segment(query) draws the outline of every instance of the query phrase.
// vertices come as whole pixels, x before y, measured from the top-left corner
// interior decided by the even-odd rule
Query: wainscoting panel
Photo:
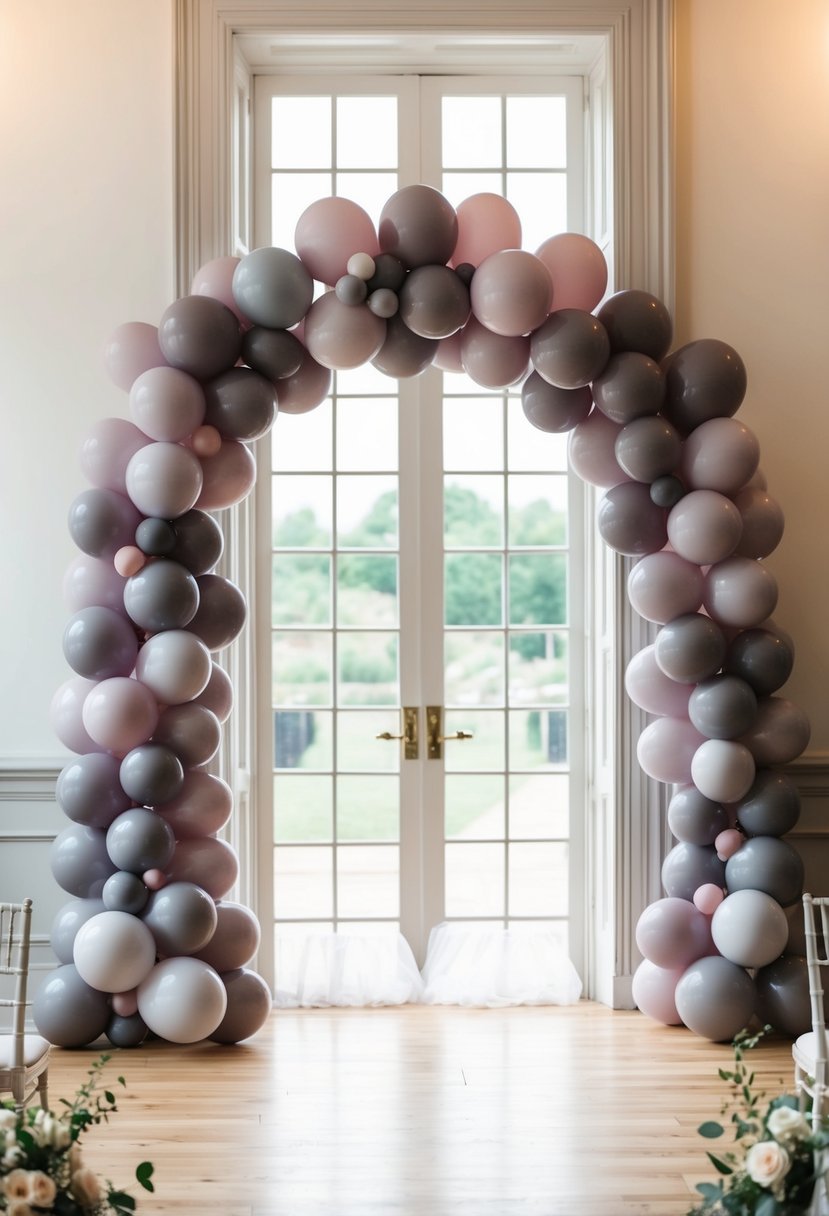
[[[786,839],[799,850],[805,866],[804,889],[816,895],[829,895],[829,752],[806,753],[788,767],[787,772],[796,784],[801,797],[801,815],[798,823]]]

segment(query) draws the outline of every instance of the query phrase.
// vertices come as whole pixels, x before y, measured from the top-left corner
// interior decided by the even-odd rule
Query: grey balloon
[[[109,857],[106,847],[106,833],[100,829],[73,822],[58,834],[52,844],[50,854],[50,864],[54,878],[62,889],[82,899],[100,898],[105,882],[116,868]]]
[[[368,292],[366,281],[353,274],[345,274],[338,279],[335,288],[335,293],[338,299],[343,303],[350,306],[355,306],[365,302]]]
[[[654,480],[650,487],[651,501],[664,508],[669,509],[678,503],[685,494],[685,487],[681,480],[673,475],[665,475]]]
[[[107,849],[112,860],[119,869],[137,875],[153,869],[164,870],[171,860],[175,847],[175,836],[170,826],[160,815],[143,807],[135,807],[122,813],[111,825],[106,835]],[[157,799],[162,802],[168,799]]]
[[[668,826],[675,837],[681,842],[699,846],[712,846],[717,836],[730,825],[728,815],[723,806],[707,798],[693,785],[679,787],[672,797],[668,807]]]
[[[227,993],[227,1010],[220,1024],[209,1037],[215,1043],[234,1044],[249,1038],[262,1027],[272,1011],[272,996],[266,982],[254,971],[242,968],[224,973],[220,977]]]
[[[215,902],[209,894],[196,884],[185,882],[173,882],[152,893],[143,914],[142,919],[154,936],[159,953],[168,957],[194,954],[207,946],[214,934],[218,918]]]
[[[222,555],[224,543],[221,527],[213,517],[198,509],[194,508],[185,514],[177,518],[174,523],[175,543],[171,556],[196,577],[206,574],[216,565]]]
[[[662,418],[647,416],[637,418],[626,424],[616,438],[615,449],[616,458],[622,469],[637,482],[650,484],[657,479],[671,473],[678,466],[681,450],[681,440],[674,428]]]
[[[811,1029],[811,1009],[806,958],[794,955],[785,955],[757,971],[755,977],[757,996],[757,1014],[763,1022],[772,1026],[777,1032],[795,1038]]]
[[[234,272],[232,283],[233,296],[240,310],[257,325],[279,330],[291,328],[305,316],[313,299],[313,278],[298,257],[288,250],[272,247],[262,247],[254,250],[241,259]]]
[[[78,611],[68,622],[63,633],[63,650],[65,658],[74,671],[85,678],[100,681],[116,676],[129,676],[133,669],[138,650],[138,641],[134,627],[124,616],[109,608],[101,606],[91,606]]]
[[[417,376],[433,363],[438,345],[437,341],[415,333],[406,325],[399,315],[392,315],[387,321],[385,340],[378,353],[371,361],[372,366],[384,374],[399,379]]]
[[[724,670],[740,677],[750,685],[758,696],[767,696],[776,691],[787,681],[793,669],[794,651],[787,634],[765,627],[740,631],[730,644],[724,661]]]
[[[206,574],[197,579],[199,605],[187,628],[201,639],[210,651],[216,651],[230,644],[238,636],[245,624],[247,612],[244,596],[237,586],[229,580],[216,574]]]
[[[597,314],[608,334],[611,349],[614,353],[628,351],[640,353],[655,361],[661,360],[669,349],[673,334],[673,327],[669,311],[658,298],[643,290],[631,289],[616,293],[603,303]]]
[[[718,857],[715,848],[680,842],[671,849],[664,859],[662,867],[662,885],[667,895],[691,901],[695,892],[701,885],[712,884],[721,887],[725,886],[725,865]]]
[[[399,310],[399,300],[397,294],[388,288],[377,288],[368,296],[367,303],[370,310],[377,316],[384,319],[389,319],[397,314]]]
[[[623,350],[611,355],[600,375],[594,379],[592,387],[593,398],[598,408],[613,421],[623,426],[639,418],[658,414],[665,396],[665,377],[658,363],[646,355],[633,350]]]
[[[72,759],[63,768],[56,782],[56,800],[66,815],[75,822],[98,828],[107,828],[114,818],[132,804],[129,796],[124,793],[119,780],[120,761],[107,753],[91,752]]]
[[[259,923],[251,910],[235,902],[222,900],[216,905],[217,915],[216,929],[210,941],[196,956],[211,966],[221,974],[239,968],[244,968],[251,960],[259,948],[261,933]]]
[[[562,389],[550,384],[536,371],[532,371],[522,385],[522,405],[524,413],[530,423],[538,429],[552,433],[568,432],[587,418],[592,406],[592,397],[588,385],[575,389]]]
[[[609,340],[603,325],[593,314],[577,309],[561,309],[551,314],[531,335],[530,346],[532,364],[542,377],[551,384],[560,388],[575,389],[586,385],[600,376],[606,365],[610,354]]]
[[[414,184],[400,189],[387,200],[381,211],[378,227],[379,242],[383,253],[393,255],[406,269],[432,264],[445,265],[452,256],[458,236],[458,221],[456,212],[447,199],[437,190],[425,184]]]
[[[242,344],[242,358],[251,368],[272,381],[276,381],[294,375],[301,365],[305,354],[305,349],[295,334],[279,329],[271,329],[261,326],[254,326],[244,334]]]
[[[150,892],[138,875],[124,870],[120,870],[108,878],[103,888],[102,897],[105,909],[127,912],[132,915],[138,915],[146,905]]]
[[[141,513],[126,496],[109,489],[93,488],[82,492],[72,501],[68,516],[68,528],[72,539],[77,547],[90,556],[111,560],[117,550],[133,543],[136,529],[142,518]]]
[[[178,756],[184,768],[199,767],[208,763],[215,755],[221,743],[221,726],[216,715],[204,705],[188,702],[180,705],[170,706],[161,713],[152,741],[166,746]]]
[[[783,836],[795,826],[800,816],[800,795],[793,781],[783,773],[769,769],[761,769],[757,773],[754,783],[744,798],[737,805],[737,818],[741,828],[750,836]]]
[[[184,371],[202,381],[211,379],[237,363],[241,350],[241,332],[238,320],[232,311],[217,299],[204,295],[184,296],[170,305],[162,315],[158,329],[158,341],[165,358],[171,366]]]
[[[663,363],[666,380],[665,401],[662,410],[665,417],[683,434],[687,434],[706,421],[716,417],[729,417],[736,413],[745,395],[747,384],[746,370],[742,360],[733,348],[718,339],[701,339],[690,343],[671,354]]]
[[[400,259],[389,253],[381,253],[374,257],[375,269],[374,275],[368,280],[367,286],[370,293],[380,289],[386,289],[396,292],[401,288],[406,276],[406,269]]]
[[[192,621],[199,605],[199,590],[194,576],[179,562],[160,557],[148,563],[136,574],[127,579],[124,591],[124,605],[131,620],[148,632],[155,633],[163,630],[184,628]]]
[[[737,1033],[749,1024],[756,1008],[756,991],[751,978],[743,968],[719,956],[708,956],[694,962],[682,975],[675,990],[676,1008],[683,1023],[697,1035],[715,1042],[731,1042]]]
[[[665,511],[654,504],[650,497],[648,487],[638,482],[624,482],[609,489],[599,503],[597,519],[598,530],[604,542],[617,552],[629,556],[641,556],[661,550],[667,541],[667,516]]]
[[[699,683],[690,695],[688,715],[695,728],[708,738],[717,739],[735,739],[749,729],[757,715],[757,698],[751,686],[737,676],[726,674],[718,674]]]
[[[698,613],[688,613],[675,618],[660,629],[656,639],[654,654],[658,666],[666,675],[680,683],[698,683],[714,675],[721,667],[727,648],[725,636],[717,624],[708,617]]]
[[[32,1014],[38,1032],[53,1045],[67,1048],[82,1047],[95,1041],[104,1031],[110,1016],[110,1011],[108,994],[93,989],[82,980],[74,964],[64,964],[49,974],[39,988],[32,1001]]]
[[[443,339],[457,332],[469,318],[471,309],[469,289],[452,269],[444,265],[422,265],[411,271],[406,278],[399,293],[399,316],[412,332],[427,339]]]
[[[176,796],[180,790],[184,779],[183,767],[177,756],[168,748],[153,742],[137,746],[123,758],[120,768],[120,780],[123,788],[135,801],[146,808],[161,804]]]
[[[146,1038],[149,1033],[148,1027],[138,1013],[128,1016],[112,1015],[109,1020],[105,1029],[106,1036],[112,1045],[119,1048],[133,1048],[139,1046]]]
[[[61,907],[53,918],[50,933],[50,943],[53,951],[61,963],[71,963],[73,959],[74,940],[80,927],[93,917],[106,910],[103,900],[98,898],[73,899]]]
[[[140,550],[147,555],[156,557],[171,556],[174,552],[176,541],[176,534],[172,524],[168,520],[149,517],[142,520],[136,529],[135,538],[135,543]]]
[[[276,391],[271,381],[248,367],[234,367],[204,385],[204,394],[206,407],[204,422],[216,428],[224,437],[243,442],[252,442],[267,434],[273,425],[277,411]]]
[[[804,866],[799,853],[785,841],[771,836],[750,837],[727,861],[725,871],[725,884],[730,892],[743,889],[754,889],[766,892],[784,907],[794,904],[802,897]]]

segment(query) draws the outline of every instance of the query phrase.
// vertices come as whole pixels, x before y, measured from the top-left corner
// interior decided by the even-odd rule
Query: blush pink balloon
[[[151,737],[158,720],[158,705],[151,691],[137,680],[127,677],[113,677],[97,684],[87,695],[83,707],[83,724],[89,735],[100,747],[122,756]]]
[[[678,616],[697,611],[702,601],[703,589],[703,575],[699,566],[686,560],[674,552],[664,550],[643,557],[630,571],[627,586],[629,601],[637,613],[653,623],[664,624]]]
[[[205,399],[203,389],[197,380],[186,372],[176,368],[151,368],[139,376],[130,388],[129,401],[131,415],[137,427],[154,441],[181,442],[202,424],[205,411]]]
[[[151,890],[160,890],[167,884],[168,880],[166,874],[162,870],[154,868],[144,872],[142,876],[142,880],[147,888]]]
[[[738,509],[729,498],[715,491],[703,489],[687,493],[670,511],[667,524],[668,538],[674,550],[687,560],[700,565],[710,565],[722,561],[734,552],[742,534],[742,520]]]
[[[740,849],[745,841],[743,834],[734,828],[727,828],[718,834],[713,844],[720,860],[726,861]]]
[[[131,1017],[136,1013],[138,1008],[137,995],[137,989],[133,989],[129,991],[113,994],[111,998],[111,1004],[114,1013],[122,1017]]]
[[[146,555],[136,546],[124,546],[115,553],[113,560],[113,565],[117,573],[125,579],[131,577],[140,571],[146,563]]]
[[[491,254],[507,249],[520,249],[522,236],[521,222],[516,210],[508,200],[494,193],[484,192],[467,197],[457,208],[458,237],[450,264],[456,266],[467,263],[477,267]]]
[[[714,883],[706,883],[697,888],[693,897],[694,906],[706,916],[712,916],[716,909],[724,899],[724,891]],[[722,855],[718,851],[718,856],[723,859]]]
[[[184,782],[178,795],[164,803],[159,812],[172,828],[178,840],[211,836],[221,830],[231,816],[233,805],[233,796],[229,785],[221,779],[202,770],[190,769],[185,772]]]
[[[104,363],[111,380],[119,387],[128,391],[137,377],[150,368],[168,365],[160,349],[157,327],[143,322],[127,322],[117,327],[108,340],[104,349]]]
[[[471,317],[461,331],[460,348],[462,368],[475,383],[491,389],[507,387],[523,379],[528,370],[530,353],[528,336],[506,337],[494,333],[479,322],[475,317]]]
[[[173,857],[167,868],[167,877],[169,881],[191,882],[201,887],[215,899],[220,899],[230,891],[238,878],[239,864],[235,851],[227,842],[212,836],[179,840],[177,843]]]
[[[529,333],[543,323],[549,313],[552,297],[552,282],[546,265],[532,253],[518,249],[507,249],[492,254],[480,264],[472,280],[470,291],[470,297],[473,313],[480,322],[495,333],[508,337],[517,337]]]
[[[191,295],[205,295],[217,299],[233,312],[244,328],[250,326],[250,321],[240,310],[233,295],[232,288],[233,275],[241,259],[234,256],[223,256],[209,261],[199,268],[193,278],[191,288]]]
[[[757,627],[774,612],[777,604],[778,590],[777,582],[769,568],[752,558],[732,556],[712,566],[705,575],[703,603],[708,614],[720,624],[745,629]]]
[[[126,616],[123,598],[125,580],[115,569],[111,561],[80,553],[70,564],[64,577],[63,592],[66,604],[73,613],[90,606],[105,606]]]
[[[219,431],[211,425],[204,425],[197,428],[193,433],[191,439],[191,445],[195,453],[200,457],[207,457],[216,455],[221,450],[222,437]]]
[[[450,373],[462,373],[464,369],[461,359],[461,345],[463,329],[438,342],[434,361],[435,366]],[[470,319],[469,324],[475,321],[474,317]]]
[[[346,273],[348,260],[354,253],[365,253],[374,258],[380,251],[379,241],[372,220],[366,211],[355,202],[346,198],[332,196],[320,199],[310,205],[300,216],[295,229],[294,244],[300,259],[314,278],[331,287]]]
[[[312,304],[305,317],[305,344],[311,356],[320,364],[332,370],[347,370],[361,366],[376,356],[386,338],[386,322],[364,305],[350,305],[342,303],[332,291],[321,296]]]
[[[298,370],[291,376],[278,380],[276,384],[278,407],[280,412],[290,414],[302,414],[315,408],[323,402],[330,392],[332,380],[332,371],[317,362],[311,355],[306,353]]]
[[[53,729],[61,743],[71,751],[82,754],[103,750],[88,732],[83,721],[83,707],[89,693],[98,686],[95,681],[85,679],[81,677],[74,677],[63,683],[56,691],[50,703],[50,721]]]
[[[760,450],[756,435],[738,419],[731,417],[716,417],[704,422],[690,433],[683,442],[680,473],[687,486],[692,489],[711,489],[727,495],[735,493],[749,481],[758,467]]]
[[[222,440],[221,447],[215,455],[200,458],[203,476],[202,488],[195,504],[197,508],[207,511],[227,508],[241,501],[252,490],[256,476],[256,464],[253,454],[245,445],[234,440]]]
[[[654,643],[635,654],[628,664],[625,675],[625,687],[628,695],[635,704],[649,713],[676,718],[686,718],[690,696],[696,685],[676,682],[663,673],[656,662]]]
[[[93,425],[82,443],[80,454],[80,465],[83,472],[92,485],[125,494],[126,468],[132,456],[148,442],[146,434],[126,419],[112,417],[101,419]]]
[[[693,758],[706,739],[686,719],[662,717],[646,726],[639,738],[637,746],[637,756],[640,766],[647,775],[658,781],[683,785],[691,783]]]
[[[676,1009],[675,994],[676,986],[686,968],[666,969],[657,966],[645,958],[634,973],[632,984],[632,996],[635,1004],[645,1016],[668,1026],[681,1025],[681,1019]]]
[[[637,946],[644,957],[658,966],[669,969],[683,968],[712,951],[711,924],[695,907],[690,901],[676,897],[665,897],[649,905],[641,914],[636,925],[635,936]]]
[[[550,272],[553,288],[552,309],[574,308],[591,312],[601,300],[607,287],[608,275],[607,263],[601,250],[590,238],[576,233],[561,233],[547,239],[536,251],[536,255],[546,266]]]
[[[600,488],[606,489],[631,480],[619,465],[615,455],[615,444],[622,427],[614,423],[600,410],[594,409],[585,420],[577,424],[568,434],[568,459],[573,470],[585,481]]]

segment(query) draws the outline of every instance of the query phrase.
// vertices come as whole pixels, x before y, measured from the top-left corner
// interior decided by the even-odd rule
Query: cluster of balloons
[[[597,523],[607,545],[638,560],[629,577],[630,602],[660,633],[627,668],[628,695],[655,718],[639,739],[639,761],[651,778],[676,785],[669,822],[679,842],[664,861],[665,898],[645,910],[636,935],[645,960],[634,978],[634,996],[645,1013],[713,1038],[729,1038],[749,1020],[760,997],[790,1007],[792,937],[786,911],[800,896],[802,870],[797,853],[781,839],[798,817],[797,793],[778,768],[804,750],[809,726],[797,707],[775,694],[792,670],[792,641],[771,619],[778,592],[763,561],[782,537],[783,513],[765,489],[756,437],[734,417],[746,389],[745,368],[735,351],[719,340],[699,340],[669,354],[673,326],[664,304],[645,291],[625,290],[604,301],[608,270],[599,246],[580,234],[557,233],[532,253],[521,248],[521,222],[508,200],[491,193],[474,194],[456,209],[434,188],[418,184],[399,190],[384,204],[377,227],[361,207],[346,198],[324,198],[308,206],[296,225],[295,252],[271,247],[208,262],[195,276],[190,294],[169,305],[157,327],[136,321],[118,327],[105,350],[109,374],[129,395],[130,420],[106,418],[85,438],[80,461],[90,484],[69,509],[69,529],[81,553],[67,572],[66,658],[74,673],[52,700],[57,737],[77,755],[59,776],[56,799],[72,823],[55,840],[51,867],[60,886],[74,897],[53,922],[52,943],[61,964],[40,991],[34,1010],[39,1030],[54,1043],[79,1046],[104,1033],[119,1047],[139,1043],[148,1031],[174,1042],[239,1041],[259,1029],[271,1004],[267,987],[248,966],[258,946],[259,927],[250,911],[225,899],[238,877],[238,859],[219,834],[232,812],[230,789],[208,770],[232,704],[232,688],[213,656],[239,636],[246,608],[240,589],[215,572],[224,541],[213,514],[240,502],[255,484],[254,443],[271,429],[277,413],[308,412],[326,399],[334,372],[369,363],[391,378],[416,377],[432,364],[494,389],[520,385],[524,414],[541,431],[567,433],[574,472],[605,490]]]

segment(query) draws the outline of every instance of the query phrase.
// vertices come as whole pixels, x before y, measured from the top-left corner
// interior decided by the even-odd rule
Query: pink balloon
[[[194,703],[203,705],[215,714],[220,723],[224,723],[232,711],[234,699],[232,682],[226,672],[214,661],[211,668],[211,673],[206,686],[202,693],[194,699]]]
[[[102,419],[93,424],[82,444],[80,454],[80,465],[83,472],[92,485],[125,494],[126,468],[132,456],[148,442],[146,434],[127,420],[115,417]]]
[[[111,1004],[114,1013],[122,1017],[131,1017],[136,1013],[138,1008],[137,997],[137,989],[133,989],[129,991],[113,994],[111,998]]]
[[[201,887],[215,899],[220,899],[230,891],[238,878],[239,866],[236,852],[227,842],[212,836],[179,840],[167,871],[168,881],[192,882]]]
[[[684,968],[670,969],[660,968],[645,958],[634,973],[632,984],[632,997],[637,1007],[648,1017],[665,1025],[681,1025],[681,1019],[676,1009],[675,996],[676,985],[684,972]]]
[[[712,916],[716,909],[724,899],[724,891],[714,883],[702,884],[694,893],[693,902],[695,907],[706,916]],[[718,849],[718,856],[723,857]],[[740,837],[741,843],[744,838]]]
[[[83,708],[87,695],[98,686],[96,682],[79,677],[73,677],[60,686],[55,692],[50,705],[50,722],[55,733],[63,745],[80,755],[103,750],[89,734],[83,721]]]
[[[142,880],[146,886],[151,890],[160,890],[166,885],[168,880],[166,874],[161,869],[149,869],[143,873]]]
[[[332,291],[318,298],[312,305],[305,316],[305,344],[310,354],[318,363],[332,370],[346,370],[361,366],[375,357],[383,344],[386,334],[386,322],[365,305],[350,305],[342,303]]]
[[[685,968],[702,956],[712,952],[713,946],[709,921],[695,907],[690,901],[676,897],[665,897],[649,905],[641,914],[637,923],[635,934],[637,947],[647,960],[663,968]]]
[[[671,510],[668,516],[668,537],[673,549],[688,561],[701,565],[710,565],[722,561],[734,552],[742,534],[742,520],[738,509],[730,499],[713,490],[701,489],[686,494]]]
[[[681,615],[697,611],[702,601],[703,587],[703,575],[699,566],[686,560],[673,552],[663,550],[643,557],[632,569],[628,577],[627,589],[631,605],[641,616],[652,622],[663,624]]]
[[[745,841],[743,834],[734,828],[728,828],[719,833],[715,839],[714,846],[720,860],[726,861],[740,849]],[[713,888],[719,892],[722,899],[722,893],[718,887]]]
[[[150,369],[137,377],[130,390],[129,400],[131,416],[142,432],[154,440],[178,442],[190,435],[203,421],[205,410],[204,392],[196,379],[184,371],[175,368],[161,367]]]
[[[705,575],[703,603],[708,614],[720,624],[745,629],[758,626],[773,613],[777,604],[778,588],[774,576],[768,568],[752,558],[732,556],[712,566]]]
[[[631,480],[618,464],[615,454],[615,441],[622,427],[614,423],[600,410],[594,409],[583,422],[578,423],[568,434],[568,457],[571,467],[584,481],[601,488],[608,488]]]
[[[145,516],[172,519],[184,514],[196,505],[202,486],[202,469],[194,453],[180,444],[169,442],[152,442],[143,447],[130,459],[126,472],[126,482],[129,498]]]
[[[457,207],[458,237],[451,263],[454,267],[466,263],[477,267],[491,254],[507,249],[520,249],[522,236],[520,219],[513,205],[503,197],[493,193],[483,192],[468,197]]]
[[[190,295],[208,295],[220,301],[235,314],[243,327],[250,325],[250,321],[240,310],[233,295],[232,288],[233,275],[241,259],[234,256],[224,256],[209,261],[199,268],[193,278]]]
[[[127,677],[113,677],[97,684],[88,694],[84,702],[82,714],[84,726],[90,737],[102,748],[122,756],[151,737],[158,720],[158,706],[152,692],[137,680]]]
[[[117,573],[125,579],[131,577],[143,568],[147,560],[146,555],[136,546],[124,546],[115,553],[113,560],[113,566]]]
[[[73,613],[90,606],[105,606],[126,616],[123,598],[125,580],[115,569],[111,561],[80,553],[70,564],[64,577],[63,592],[66,604]]]
[[[199,457],[207,457],[216,455],[221,450],[222,438],[221,433],[214,427],[210,425],[202,425],[195,430],[191,438],[191,444],[194,451]]]
[[[728,740],[706,739],[695,752],[691,766],[691,781],[704,796],[716,802],[725,803],[735,803],[748,792],[754,780],[756,768],[751,752],[743,743]]]
[[[332,380],[332,371],[317,362],[310,354],[306,354],[297,372],[276,382],[278,407],[280,412],[290,414],[302,414],[320,405],[330,392]]]
[[[299,257],[313,277],[331,287],[346,273],[348,260],[354,253],[366,253],[374,258],[381,251],[373,222],[366,211],[352,200],[340,197],[325,197],[311,204],[301,215],[296,225],[294,243]]]
[[[760,451],[759,443],[754,433],[739,420],[732,417],[715,417],[701,424],[688,435],[683,444],[680,471],[682,477],[689,488],[714,490],[727,495],[735,493],[749,481],[758,467]]]
[[[551,276],[553,288],[552,309],[574,308],[591,312],[601,300],[607,287],[608,273],[607,264],[600,248],[589,238],[577,233],[561,233],[547,239],[536,251],[536,255],[547,267]]]
[[[159,812],[170,825],[178,840],[200,837],[211,836],[221,830],[231,816],[233,804],[232,792],[228,784],[216,776],[200,770],[191,769],[185,772],[184,782],[178,795],[164,803]]]
[[[651,723],[642,731],[637,744],[637,756],[640,766],[647,775],[658,781],[676,784],[690,784],[692,777],[692,761],[705,739],[688,720],[669,717],[662,717]]]
[[[528,337],[507,337],[494,333],[472,316],[461,331],[460,346],[462,368],[472,380],[485,387],[494,389],[511,386],[524,378],[528,370],[530,354]]]
[[[241,501],[252,490],[256,476],[256,466],[254,456],[245,445],[234,440],[222,440],[221,447],[215,455],[200,458],[203,475],[203,484],[195,505],[199,509],[207,511],[227,508]]]
[[[128,322],[117,327],[108,340],[104,350],[104,364],[111,379],[119,387],[128,391],[137,377],[150,368],[168,365],[160,349],[157,327],[143,322]]]
[[[462,330],[438,342],[434,363],[441,370],[452,373],[460,373],[464,371],[461,359],[461,350]],[[470,321],[475,319],[470,317]]]
[[[480,264],[472,280],[470,294],[473,314],[484,325],[495,333],[508,337],[517,337],[529,333],[543,323],[549,313],[552,297],[552,282],[546,265],[532,253],[518,249],[509,249],[493,253]]]
[[[194,956],[212,966],[221,974],[244,966],[251,961],[259,948],[261,933],[259,922],[251,910],[233,901],[222,901],[217,906],[218,919],[216,929],[209,943]]]
[[[689,697],[696,685],[679,683],[663,673],[656,663],[655,654],[655,645],[651,644],[633,656],[627,667],[625,675],[625,686],[629,697],[635,704],[649,713],[663,715],[674,718],[687,718]]]

